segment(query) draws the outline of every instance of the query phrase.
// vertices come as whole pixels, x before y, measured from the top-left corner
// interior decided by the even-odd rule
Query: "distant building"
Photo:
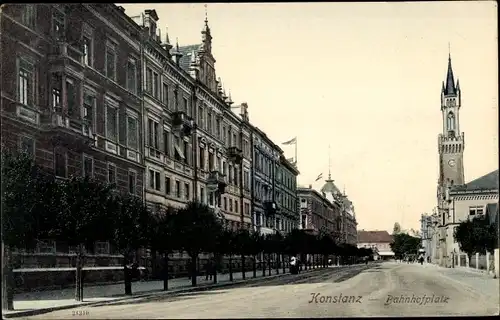
[[[394,253],[391,249],[390,245],[393,241],[393,237],[386,231],[369,231],[361,230],[357,232],[357,241],[358,239],[357,248],[371,248],[374,252],[374,257],[376,260],[381,259],[385,260],[394,258]]]
[[[325,196],[316,190],[312,189],[312,185],[308,188],[300,187],[297,189],[297,193],[300,203],[300,212],[301,212],[299,229],[304,230],[313,234],[318,234],[320,230],[324,228],[335,235],[340,243],[342,238],[341,233],[341,221],[340,216],[341,208],[339,203],[329,201]]]

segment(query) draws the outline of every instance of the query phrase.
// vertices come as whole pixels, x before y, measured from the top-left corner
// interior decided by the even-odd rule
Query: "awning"
[[[185,156],[183,152],[179,147],[178,145],[175,145],[175,150],[182,159],[185,159]]]
[[[383,256],[393,256],[395,255],[394,252],[390,251],[387,251],[383,252],[378,252],[378,255]]]

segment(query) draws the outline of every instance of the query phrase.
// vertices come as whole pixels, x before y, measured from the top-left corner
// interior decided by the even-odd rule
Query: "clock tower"
[[[439,186],[461,185],[465,183],[464,178],[464,166],[463,162],[464,142],[464,133],[460,131],[459,115],[461,106],[461,92],[458,78],[455,84],[451,60],[451,56],[449,56],[448,63],[448,67],[446,81],[442,83],[441,98],[442,128],[442,132],[438,138],[439,164],[440,164],[439,173]]]

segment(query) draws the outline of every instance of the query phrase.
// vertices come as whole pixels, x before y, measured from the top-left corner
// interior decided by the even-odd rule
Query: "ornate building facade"
[[[112,4],[25,4],[2,6],[1,16],[2,102],[2,138],[7,146],[24,149],[32,154],[37,162],[61,179],[76,175],[88,175],[116,185],[120,191],[141,197],[154,211],[166,206],[181,207],[191,200],[199,200],[214,208],[221,220],[231,229],[250,228],[288,231],[296,227],[299,216],[295,191],[298,170],[285,159],[282,150],[261,130],[250,123],[246,102],[234,107],[215,71],[215,59],[212,53],[212,34],[206,19],[201,30],[201,43],[187,46],[171,45],[168,33],[161,37],[160,19],[155,10],[146,10],[138,16],[128,17],[123,8]],[[63,266],[72,265],[73,249],[62,243],[42,239],[35,255],[44,256],[29,263],[34,267]],[[96,266],[101,258],[112,264],[120,260],[108,243],[96,243]],[[44,263],[47,253],[63,257],[54,265],[52,257]]]

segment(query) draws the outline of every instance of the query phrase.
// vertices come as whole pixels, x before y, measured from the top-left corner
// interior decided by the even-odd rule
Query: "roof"
[[[191,61],[191,56],[193,53],[197,56],[200,50],[201,44],[193,44],[195,45],[191,45],[183,46],[179,47],[179,51],[182,55],[179,64],[182,69],[186,71],[189,71],[189,69]],[[171,49],[170,53],[173,54],[176,50],[175,46]]]
[[[367,231],[362,230],[358,231],[358,243],[390,243],[393,241],[393,237],[386,231]]]
[[[447,95],[454,95],[456,92],[454,78],[451,61],[451,57],[449,57],[448,64],[447,76],[446,81],[444,94]]]
[[[334,180],[331,180],[329,176],[329,179],[325,180],[325,183],[321,189],[321,192],[328,193],[329,193],[336,197],[339,194],[341,194],[340,190],[338,188],[334,183]]]
[[[481,177],[469,182],[464,185],[458,185],[451,187],[451,191],[470,191],[493,190],[498,190],[499,186],[499,169],[489,173]]]

